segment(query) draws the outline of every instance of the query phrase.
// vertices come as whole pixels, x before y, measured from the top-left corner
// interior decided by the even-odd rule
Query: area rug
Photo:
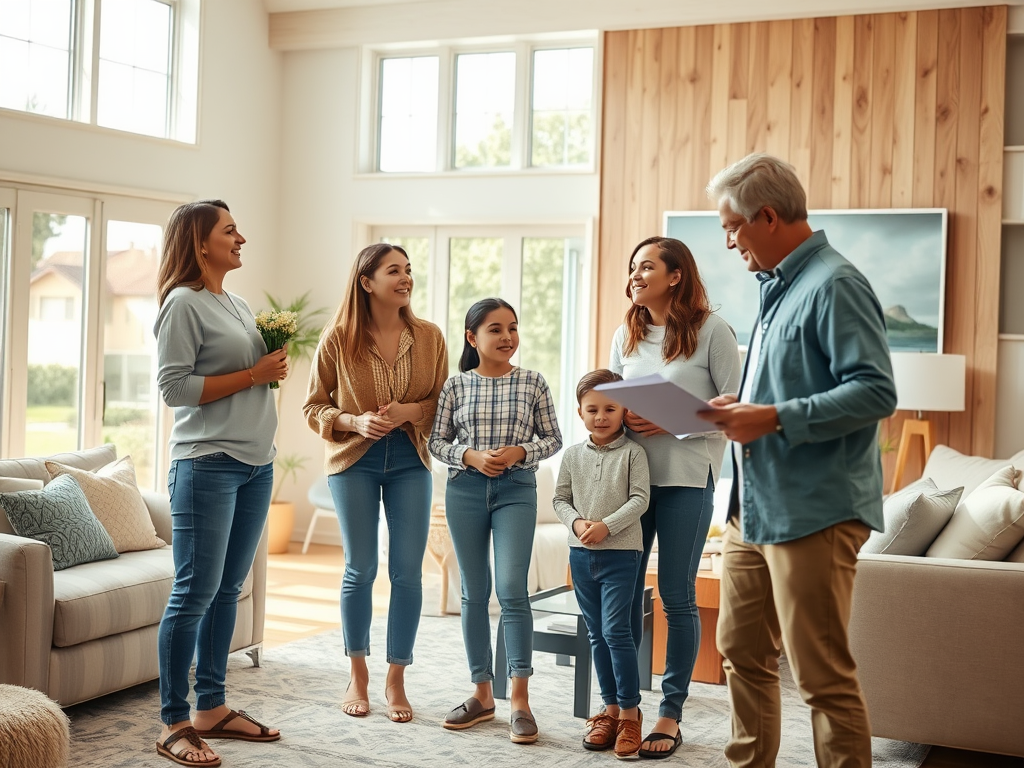
[[[338,705],[349,678],[339,631],[318,635],[267,651],[261,669],[253,668],[244,655],[231,656],[228,673],[229,704],[281,729],[284,738],[277,743],[259,744],[221,740],[214,742],[226,768],[313,768],[360,765],[390,768],[437,768],[441,766],[529,766],[533,768],[569,768],[616,763],[612,753],[589,753],[581,748],[583,721],[573,717],[573,668],[557,666],[553,655],[535,653],[530,699],[542,734],[536,745],[513,745],[508,738],[509,702],[499,700],[496,719],[460,733],[440,728],[445,712],[471,694],[458,617],[422,618],[414,663],[407,672],[407,690],[417,712],[413,723],[395,724],[386,719],[383,693],[385,668],[384,619],[375,618],[371,633],[371,715],[360,719],[344,715]],[[66,710],[73,726],[71,768],[166,768],[172,763],[156,755],[154,744],[158,731],[159,694],[155,681]],[[727,766],[722,752],[729,734],[729,708],[725,687],[694,683],[681,722],[684,742],[674,757],[660,764],[696,768]],[[783,737],[778,768],[815,766],[808,708],[800,700],[787,669],[783,671]],[[928,752],[926,746],[875,738],[872,743],[876,768],[919,768]],[[644,690],[642,708],[650,722],[656,717],[659,694]],[[593,705],[599,701],[595,680]]]

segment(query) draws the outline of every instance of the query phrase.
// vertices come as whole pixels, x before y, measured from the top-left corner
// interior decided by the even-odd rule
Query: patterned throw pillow
[[[150,514],[138,488],[133,462],[129,456],[125,456],[93,472],[50,461],[45,462],[46,468],[52,479],[64,475],[75,478],[85,495],[93,512],[113,540],[118,553],[159,548],[167,544],[157,536]]]
[[[41,490],[0,493],[0,504],[17,535],[44,542],[50,546],[55,571],[83,563],[119,557],[113,542],[90,508],[87,499],[76,481],[71,477],[59,477]]]

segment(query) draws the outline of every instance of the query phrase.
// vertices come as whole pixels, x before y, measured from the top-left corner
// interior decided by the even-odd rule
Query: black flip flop
[[[643,741],[652,743],[660,741],[672,741],[673,745],[670,749],[661,751],[641,748],[638,753],[641,758],[650,759],[664,759],[670,757],[682,743],[681,728],[675,736],[658,732],[651,732]]]

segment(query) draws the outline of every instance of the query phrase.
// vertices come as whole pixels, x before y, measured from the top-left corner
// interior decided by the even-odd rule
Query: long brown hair
[[[164,236],[163,255],[158,274],[158,285],[159,305],[161,306],[174,288],[185,285],[197,291],[204,287],[206,264],[202,256],[202,244],[210,235],[219,220],[219,209],[229,211],[227,204],[221,200],[212,199],[187,203],[180,206],[171,214]]]
[[[341,349],[353,360],[357,361],[363,359],[372,342],[369,326],[370,316],[370,294],[361,287],[361,277],[372,278],[385,256],[393,251],[397,251],[408,259],[408,253],[401,246],[385,243],[376,243],[362,249],[355,258],[350,275],[347,292],[332,320],[325,328],[322,338],[334,333],[339,335]],[[400,308],[399,313],[403,320],[411,327],[419,327],[420,321],[414,316],[410,305]]]
[[[671,289],[671,297],[666,318],[666,332],[662,349],[663,359],[668,363],[681,355],[686,359],[693,355],[698,345],[699,332],[711,311],[707,292],[690,249],[677,239],[656,236],[645,239],[634,248],[629,260],[630,268],[638,252],[647,245],[658,246],[659,255],[669,273],[679,270],[681,274],[680,282]],[[635,354],[640,342],[647,336],[651,315],[646,307],[633,303],[627,311],[625,321],[626,335],[623,353],[627,356]],[[628,279],[625,291],[628,298],[633,301]]]

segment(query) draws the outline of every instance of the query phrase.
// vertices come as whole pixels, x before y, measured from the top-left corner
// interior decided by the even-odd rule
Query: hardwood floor
[[[344,568],[343,553],[340,547],[312,544],[306,556],[300,553],[301,545],[293,541],[288,554],[269,556],[268,569],[267,608],[264,642],[266,648],[272,648],[295,640],[338,628],[340,624],[339,591]],[[934,746],[922,768],[1024,768],[1024,759]],[[440,576],[435,565],[426,558],[424,566],[424,606],[431,608],[437,604],[440,587]],[[386,614],[390,590],[385,568],[380,568],[373,590],[374,614]]]

